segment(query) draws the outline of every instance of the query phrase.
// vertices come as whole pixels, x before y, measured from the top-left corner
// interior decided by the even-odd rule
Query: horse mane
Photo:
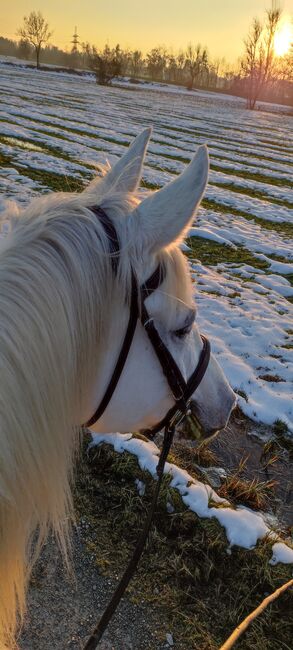
[[[93,196],[90,191],[80,195],[54,194],[35,199],[23,212],[9,208],[2,216],[3,231],[7,233],[0,241],[0,320],[1,324],[0,347],[0,430],[1,446],[0,469],[0,646],[13,647],[15,630],[25,611],[25,592],[33,564],[49,531],[55,534],[66,561],[68,561],[70,519],[72,515],[72,502],[70,486],[74,456],[78,447],[80,419],[99,365],[101,343],[105,337],[108,318],[128,295],[129,275],[129,260],[127,254],[127,242],[123,242],[120,259],[119,297],[114,282],[106,235],[101,225],[88,207],[98,203],[117,222],[136,205],[135,197],[119,193],[98,197],[96,190]]]
[[[108,333],[109,319],[117,319],[123,303],[130,299],[131,267],[138,273],[142,265],[143,250],[137,247],[138,223],[130,217],[128,228],[118,226],[138,203],[138,195],[118,191],[102,183],[103,192],[99,192],[99,182],[94,181],[83,194],[53,193],[36,199],[24,210],[19,210],[11,203],[0,219],[0,227],[4,235],[0,240],[0,368],[0,430],[1,446],[0,469],[0,646],[14,647],[15,632],[25,613],[25,595],[31,571],[50,530],[55,534],[67,565],[70,554],[69,532],[73,509],[70,489],[75,455],[79,447],[80,429],[90,392],[97,374]],[[178,301],[191,302],[190,289],[186,279],[186,262],[176,245],[156,253],[165,266],[168,274],[158,297],[159,313],[165,300],[165,314],[172,313],[171,295]],[[94,205],[103,208],[116,225],[121,245],[117,280],[113,274],[109,244],[103,228],[96,216],[89,208]]]

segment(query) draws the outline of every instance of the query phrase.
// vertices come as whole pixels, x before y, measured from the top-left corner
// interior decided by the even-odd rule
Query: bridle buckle
[[[168,424],[168,429],[174,429],[182,423],[186,416],[191,415],[191,410],[190,406],[191,404],[191,400],[188,400],[184,408],[177,409],[174,414],[171,418]]]

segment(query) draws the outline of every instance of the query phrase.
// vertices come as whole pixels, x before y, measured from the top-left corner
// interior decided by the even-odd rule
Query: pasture
[[[135,135],[148,125],[154,126],[143,175],[142,193],[160,188],[182,170],[199,144],[208,143],[210,155],[210,173],[207,191],[184,247],[194,277],[199,326],[212,340],[213,349],[239,399],[239,434],[249,420],[250,432],[260,428],[266,440],[275,432],[284,436],[287,444],[293,429],[292,398],[292,300],[293,294],[292,207],[292,154],[293,150],[292,119],[283,108],[271,107],[271,111],[246,112],[243,100],[211,93],[171,91],[165,88],[98,87],[92,78],[12,67],[0,62],[0,212],[8,198],[24,206],[35,196],[50,191],[80,191],[107,160],[112,164],[119,158]],[[248,538],[246,545],[232,535],[230,523],[225,520],[223,503],[211,490],[206,507],[219,511],[211,517],[196,507],[191,497],[167,476],[148,552],[130,594],[134,600],[143,598],[165,615],[167,628],[144,648],[164,648],[164,633],[172,626],[177,649],[215,650],[233,628],[262,598],[291,576],[287,564],[269,565],[272,542],[267,538],[268,528],[259,528],[255,539]],[[76,501],[78,518],[84,545],[101,572],[117,572],[124,564],[152,491],[151,468],[126,449],[123,454],[115,453],[119,440],[114,439],[111,447],[103,444],[91,454],[89,467],[84,460],[78,470]],[[263,650],[290,647],[290,598],[289,594],[257,623],[240,643],[239,648]],[[234,484],[227,475],[221,486],[223,500],[229,498],[234,512],[242,515],[239,505],[265,510],[271,485],[256,483],[249,495],[236,470]],[[206,447],[199,452],[177,444],[170,461],[186,469],[195,480],[210,481],[203,468],[219,464],[214,451]],[[146,498],[140,491],[135,479],[146,487]],[[280,522],[271,519],[269,528],[278,529]],[[283,526],[283,535],[288,536],[288,521]],[[263,539],[254,550],[249,550],[259,538]],[[255,529],[256,519],[250,525],[250,532]],[[78,641],[69,647],[79,648]]]
[[[1,156],[0,187],[1,195],[25,205],[33,196],[53,190],[78,191],[93,175],[97,165],[115,161],[123,152],[135,135],[146,125],[152,125],[154,130],[147,156],[143,179],[144,188],[155,189],[165,184],[184,167],[199,144],[208,143],[211,165],[208,188],[188,244],[197,290],[200,326],[213,341],[213,347],[233,387],[239,393],[241,409],[251,418],[271,425],[277,420],[282,420],[285,430],[293,424],[289,365],[292,361],[292,283],[293,272],[292,257],[292,156],[293,148],[292,117],[282,113],[246,112],[243,101],[232,97],[200,93],[153,91],[97,87],[93,80],[56,73],[37,73],[31,70],[1,66],[0,152]]]

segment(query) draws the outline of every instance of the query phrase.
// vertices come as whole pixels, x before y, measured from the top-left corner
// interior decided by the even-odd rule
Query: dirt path
[[[34,574],[30,590],[26,625],[21,637],[20,646],[21,650],[80,650],[97,620],[101,614],[117,583],[114,576],[108,579],[101,575],[95,563],[94,557],[89,554],[82,540],[86,531],[78,530],[74,533],[73,554],[73,565],[75,577],[70,579],[64,571],[56,546],[52,540],[48,542]],[[158,637],[166,636],[160,630],[161,626],[155,611],[151,612],[142,602],[139,607],[125,598],[109,629],[99,646],[99,650],[159,650],[170,647],[168,643],[160,642]]]

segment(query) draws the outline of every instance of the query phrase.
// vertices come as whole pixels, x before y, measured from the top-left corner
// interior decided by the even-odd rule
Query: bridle
[[[164,427],[164,438],[162,450],[158,461],[157,470],[158,479],[146,521],[140,535],[132,557],[109,603],[95,629],[85,645],[83,650],[95,650],[124,593],[140,559],[150,528],[156,504],[164,471],[165,464],[173,439],[175,428],[190,411],[191,397],[203,379],[209,363],[210,355],[210,344],[207,338],[201,334],[203,345],[197,365],[190,378],[186,381],[168,349],[162,340],[156,327],[146,308],[145,301],[162,283],[166,274],[163,264],[159,263],[154,272],[140,288],[134,272],[131,268],[131,297],[128,323],[122,346],[112,376],[101,401],[94,414],[84,426],[88,427],[93,425],[102,415],[109,404],[122,373],[131,347],[138,320],[140,320],[149,338],[170,388],[175,404],[168,411],[162,420],[153,427],[145,432],[151,438]],[[90,208],[91,212],[97,217],[107,237],[111,256],[113,273],[117,274],[120,250],[120,242],[114,225],[106,213],[100,206]]]
[[[159,263],[154,272],[143,285],[139,288],[133,269],[131,271],[131,295],[129,319],[123,342],[112,376],[102,399],[96,410],[85,426],[90,427],[101,417],[109,404],[120,378],[128,356],[135,332],[138,320],[140,320],[147,334],[155,352],[172,393],[175,403],[160,422],[146,432],[150,437],[174,421],[174,427],[179,423],[177,419],[182,419],[189,412],[191,397],[201,382],[207,369],[210,357],[210,344],[207,338],[201,334],[203,345],[198,363],[190,378],[186,382],[178,366],[161,338],[155,325],[147,310],[145,303],[146,299],[156,291],[164,280],[166,273],[163,264]],[[91,211],[98,217],[100,223],[103,227],[109,242],[113,272],[117,273],[119,261],[120,244],[115,227],[103,209],[99,207],[90,207]]]

